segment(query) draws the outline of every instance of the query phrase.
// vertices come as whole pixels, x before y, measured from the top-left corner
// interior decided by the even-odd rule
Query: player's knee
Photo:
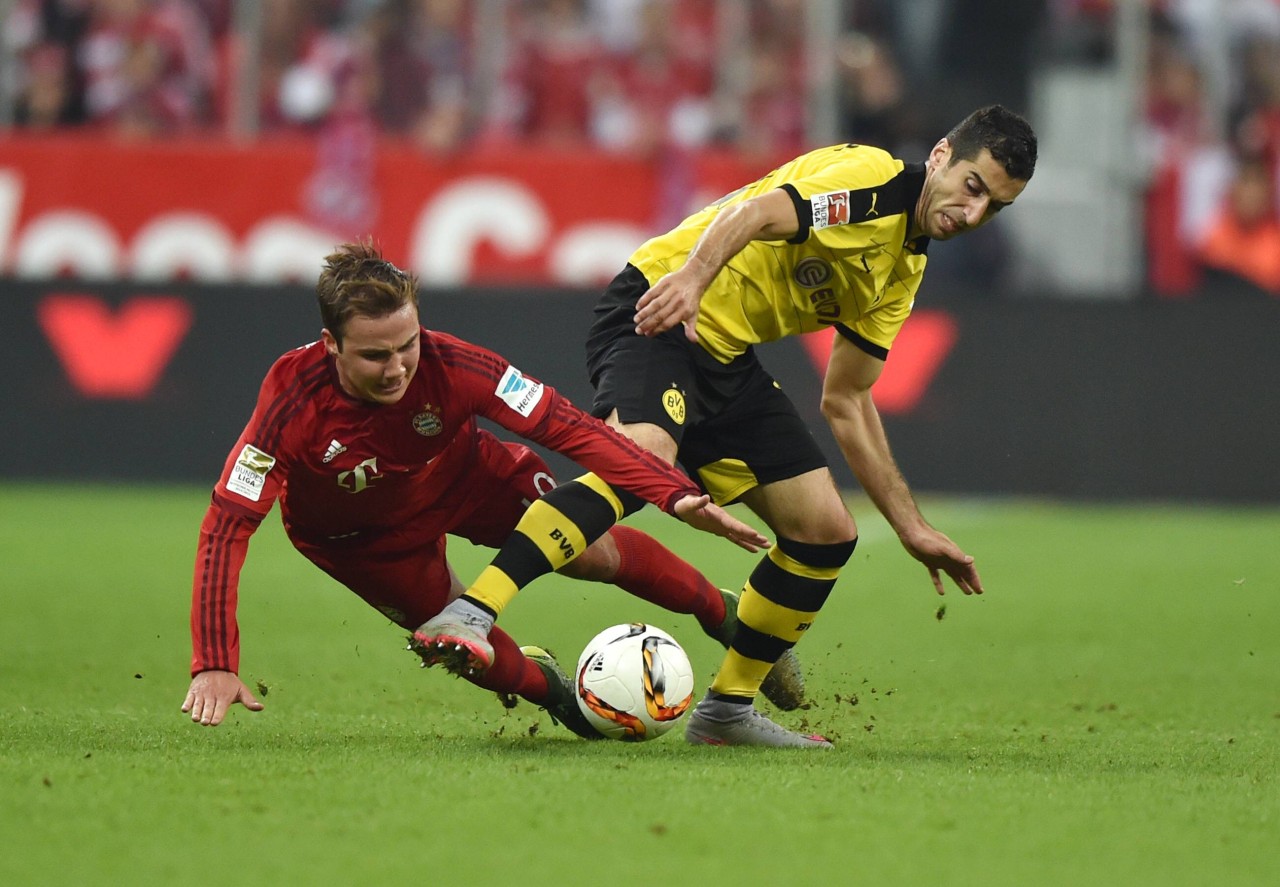
[[[785,527],[776,528],[777,534],[809,545],[836,546],[856,544],[858,537],[858,529],[852,517],[845,512],[844,519],[836,518],[820,522],[810,522],[806,525],[789,528]]]

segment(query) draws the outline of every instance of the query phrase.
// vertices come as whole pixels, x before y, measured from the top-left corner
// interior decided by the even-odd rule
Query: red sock
[[[623,525],[615,525],[608,531],[614,540],[620,556],[620,565],[612,583],[635,596],[651,602],[672,612],[694,615],[705,629],[713,629],[721,624],[726,616],[721,593],[700,572],[647,534]]]
[[[494,649],[494,663],[485,673],[467,679],[476,685],[495,692],[515,694],[531,702],[539,704],[546,699],[548,688],[546,680],[540,668],[521,653],[515,641],[501,629],[495,626],[490,631],[488,638]]]

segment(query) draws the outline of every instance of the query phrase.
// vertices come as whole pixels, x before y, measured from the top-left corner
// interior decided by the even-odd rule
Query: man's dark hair
[[[397,311],[407,304],[418,305],[417,281],[415,276],[401,270],[383,258],[379,250],[369,240],[356,243],[345,243],[338,246],[335,252],[327,256],[316,286],[316,295],[324,327],[333,335],[340,349],[347,321],[353,316],[382,317]]]
[[[1029,181],[1034,172],[1037,156],[1037,138],[1029,123],[1019,115],[999,105],[991,105],[975,111],[954,127],[946,137],[952,148],[951,165],[960,160],[974,160],[984,148],[989,150],[994,160],[1001,164],[1008,175],[1014,180]]]

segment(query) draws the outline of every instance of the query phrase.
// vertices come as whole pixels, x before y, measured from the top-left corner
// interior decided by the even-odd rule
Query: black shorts
[[[595,310],[595,319],[587,340],[587,368],[596,393],[591,413],[603,419],[616,409],[621,423],[649,423],[663,428],[678,443],[678,462],[719,504],[731,503],[753,487],[794,477],[828,465],[810,430],[788,398],[750,350],[727,364],[720,363],[698,344],[687,341],[680,325],[651,339],[634,333],[635,304],[650,286],[638,269],[630,265],[610,283]]]

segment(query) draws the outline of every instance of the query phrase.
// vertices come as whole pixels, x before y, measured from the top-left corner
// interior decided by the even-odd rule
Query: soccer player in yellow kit
[[[737,631],[710,689],[689,718],[685,738],[696,744],[831,748],[829,740],[788,730],[756,710],[753,701],[772,666],[809,630],[857,542],[857,529],[825,460],[796,409],[759,364],[753,345],[834,325],[837,332],[823,384],[822,411],[855,476],[911,554],[925,566],[939,595],[944,572],[966,595],[984,591],[973,558],[923,518],[893,457],[871,394],[896,336],[912,309],[925,267],[928,241],[949,239],[986,223],[1019,196],[1034,172],[1038,142],[1027,121],[1002,106],[988,106],[972,113],[934,146],[923,164],[907,164],[874,146],[836,145],[804,154],[640,246],[599,302],[587,345],[589,370],[597,392],[593,412],[661,458],[682,464],[720,504],[741,501],[765,521],[777,540],[751,574],[739,598]],[[551,539],[573,539],[576,552],[629,511],[626,502],[596,477],[588,475],[553,491],[533,505],[497,557],[462,597],[416,631],[419,647],[485,652],[484,631],[525,583],[569,561]]]

